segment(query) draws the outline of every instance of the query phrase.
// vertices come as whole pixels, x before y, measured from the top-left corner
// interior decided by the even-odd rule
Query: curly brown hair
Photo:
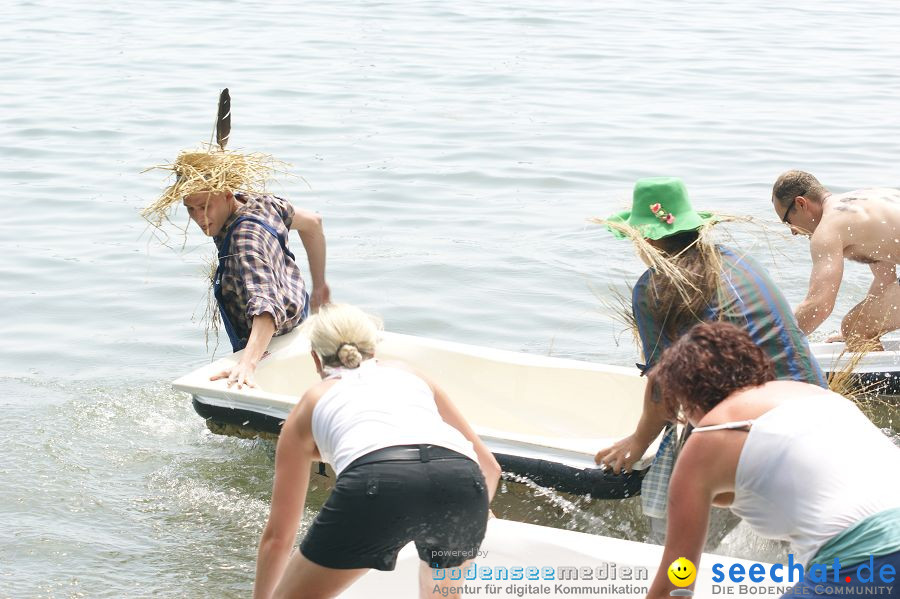
[[[651,379],[661,394],[669,417],[676,418],[680,409],[697,408],[705,414],[735,391],[749,387],[758,386],[775,379],[774,363],[743,329],[726,322],[699,323],[694,326],[663,353],[660,360],[651,372]]]

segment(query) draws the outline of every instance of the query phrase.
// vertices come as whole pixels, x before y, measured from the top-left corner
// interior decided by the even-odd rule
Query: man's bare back
[[[842,333],[852,350],[870,347],[885,333],[900,328],[900,286],[897,281],[896,265],[900,262],[900,190],[887,188],[862,189],[842,194],[831,194],[812,175],[798,171],[789,171],[781,176],[774,186],[772,199],[776,212],[795,234],[809,235],[813,265],[807,297],[797,308],[795,314],[801,329],[808,334],[820,326],[833,310],[843,275],[844,259],[868,264],[873,274],[873,281],[865,298],[846,315],[842,322]]]
[[[880,262],[895,264],[900,263],[900,190],[887,188],[873,188],[857,190],[839,195],[829,195],[823,202],[824,208],[820,224],[813,235],[837,236],[842,241],[844,258],[869,265]]]

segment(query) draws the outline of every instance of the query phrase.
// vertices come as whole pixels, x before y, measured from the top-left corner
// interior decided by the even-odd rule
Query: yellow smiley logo
[[[667,572],[669,580],[676,586],[681,587],[686,587],[693,583],[696,577],[697,570],[692,562],[684,557],[680,557],[670,565]]]

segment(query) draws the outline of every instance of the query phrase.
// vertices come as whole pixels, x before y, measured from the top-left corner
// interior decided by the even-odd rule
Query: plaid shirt
[[[706,316],[711,322],[721,318],[746,330],[757,345],[774,361],[776,379],[801,381],[827,388],[826,379],[811,351],[806,337],[799,328],[789,304],[763,267],[747,255],[742,255],[724,246],[717,246],[722,258],[722,283],[726,290],[722,305],[710,306]],[[643,479],[641,492],[644,514],[662,519],[666,513],[669,480],[675,464],[680,443],[676,427],[667,426],[652,467]],[[654,318],[649,290],[651,270],[647,270],[634,287],[632,299],[632,308],[641,341],[646,370],[656,364],[665,348],[673,342],[664,333],[664,321]]]
[[[273,315],[277,336],[291,331],[301,322],[307,296],[301,272],[296,262],[284,253],[278,239],[254,221],[243,221],[233,231],[221,279],[223,306],[239,337],[245,341],[249,338],[252,321],[255,316],[267,313]],[[227,219],[221,231],[213,239],[220,250],[227,230],[239,216],[250,215],[264,221],[287,240],[289,229],[294,216],[294,210],[290,203],[275,196],[234,194],[243,205]]]

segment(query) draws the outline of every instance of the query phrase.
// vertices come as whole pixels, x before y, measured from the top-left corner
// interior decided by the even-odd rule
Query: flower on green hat
[[[653,213],[663,222],[671,225],[675,220],[675,215],[667,212],[662,208],[661,204],[658,202],[650,206],[651,212]]]

